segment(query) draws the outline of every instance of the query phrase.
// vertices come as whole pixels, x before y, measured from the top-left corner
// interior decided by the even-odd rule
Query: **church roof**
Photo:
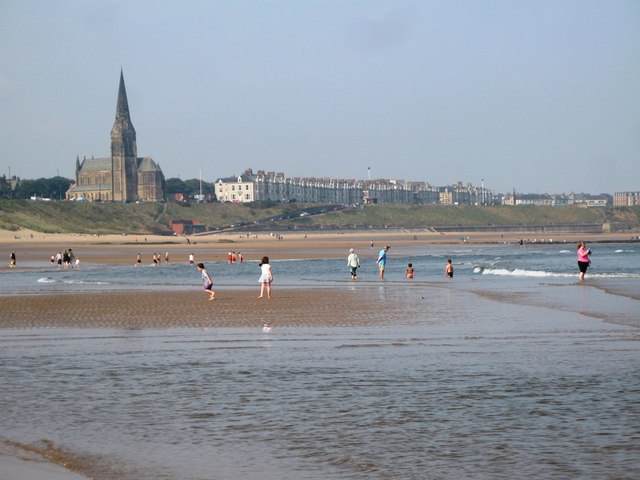
[[[111,171],[112,167],[112,159],[110,158],[96,158],[84,159],[80,164],[80,171],[84,172],[95,171]],[[137,171],[156,172],[162,171],[156,163],[151,157],[137,157]]]
[[[79,170],[84,172],[93,171],[110,171],[112,168],[112,161],[110,157],[108,158],[98,158],[84,159],[81,163]]]
[[[70,188],[68,192],[72,193],[93,192],[97,191],[110,192],[112,189],[112,183],[104,183],[102,184],[80,185],[75,185]]]
[[[154,160],[150,157],[141,157],[137,158],[138,171],[155,172],[161,171],[161,170]]]

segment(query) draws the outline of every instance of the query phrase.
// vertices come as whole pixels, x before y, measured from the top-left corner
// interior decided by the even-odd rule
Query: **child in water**
[[[452,278],[453,276],[454,270],[451,259],[448,259],[447,264],[445,268],[445,272],[444,273],[446,277]]]
[[[265,288],[266,290],[268,299],[271,299],[271,286],[273,279],[273,275],[268,256],[263,256],[260,263],[261,273],[259,280],[261,287],[260,295],[258,299],[263,299]]]
[[[414,269],[412,265],[412,263],[409,263],[405,271],[405,274],[406,278],[410,279],[414,278]]]

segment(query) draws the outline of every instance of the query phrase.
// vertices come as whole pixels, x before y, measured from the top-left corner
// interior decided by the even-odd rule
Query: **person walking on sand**
[[[580,242],[577,247],[578,262],[579,272],[580,270],[579,278],[580,282],[584,280],[584,277],[588,267],[589,267],[591,262],[589,256],[591,253],[591,249],[588,249],[585,242]]]
[[[15,252],[12,251],[10,255],[10,268],[14,268],[16,265],[16,256]]]
[[[188,261],[189,265],[194,265],[195,263],[194,254],[192,253],[190,253],[188,259],[189,259]]]
[[[378,266],[379,270],[379,277],[382,281],[384,279],[384,275],[387,258],[387,253],[390,247],[389,246],[385,246],[379,253],[378,258],[376,262]]]
[[[262,299],[264,295],[264,291],[266,290],[268,299],[271,299],[271,286],[273,279],[273,275],[272,270],[269,264],[269,260],[268,256],[263,256],[260,263],[261,271],[261,275],[259,281],[261,284],[261,288],[260,295],[257,299]]]
[[[454,273],[454,269],[452,264],[452,260],[450,259],[448,259],[447,264],[444,271],[444,275],[449,278],[452,278]]]
[[[207,272],[203,263],[198,263],[197,267],[201,274],[202,279],[203,283],[203,291],[209,294],[209,301],[215,300],[215,291],[212,290],[213,282],[210,276]]]
[[[412,263],[409,263],[405,271],[405,275],[407,279],[413,279],[415,271],[413,266]]]
[[[357,270],[360,266],[359,256],[355,253],[353,248],[351,248],[349,255],[347,259],[347,263],[350,268],[351,276],[351,280],[357,280]]]

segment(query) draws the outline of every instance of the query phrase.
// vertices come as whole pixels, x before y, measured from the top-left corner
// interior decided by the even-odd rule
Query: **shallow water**
[[[562,302],[556,291],[564,289],[571,298],[584,286],[529,286],[526,281],[509,289],[475,292],[477,281],[439,286],[387,284],[377,294],[414,314],[404,324],[385,327],[284,328],[265,333],[251,329],[168,329],[164,330],[56,329],[2,330],[0,354],[2,437],[31,444],[44,437],[83,462],[85,471],[97,479],[176,479],[289,478],[294,479],[393,478],[637,478],[640,474],[640,332],[637,327],[609,323],[571,311],[572,302]],[[638,301],[588,288],[601,296],[597,302],[605,312],[622,299],[637,307]],[[533,294],[549,297],[554,308],[524,304]],[[632,318],[638,309],[625,313]]]
[[[458,282],[496,277],[500,279],[512,278],[568,284],[577,280],[577,264],[575,246],[564,244],[518,246],[510,245],[475,245],[459,244],[392,248],[385,277],[387,281],[403,281],[405,268],[411,261],[416,271],[415,280],[433,281],[442,279],[447,258],[451,258],[455,268],[455,277]],[[0,270],[0,292],[7,294],[71,292],[128,289],[185,289],[197,287],[200,283],[200,275],[194,266],[176,262],[155,267],[151,265],[102,265],[83,263],[78,270],[59,270],[45,261],[41,264],[26,265],[26,269]],[[278,260],[272,262],[275,280],[274,286],[303,286],[332,285],[350,278],[345,259]],[[586,278],[606,280],[640,280],[640,243],[626,244],[602,244],[593,247],[592,263]],[[207,270],[212,276],[217,287],[228,288],[256,288],[260,271],[256,260],[229,265],[225,262],[205,262]],[[378,271],[375,262],[378,248],[359,251],[362,266],[358,273],[360,280],[366,282],[377,282]],[[640,288],[635,292],[640,297]]]

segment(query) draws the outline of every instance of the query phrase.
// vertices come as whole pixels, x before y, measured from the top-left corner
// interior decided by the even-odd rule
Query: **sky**
[[[178,1],[0,0],[0,174],[31,178],[61,176],[75,178],[75,158],[110,156],[110,132],[114,121],[120,70],[124,72],[131,118],[137,133],[138,156],[150,156],[161,166],[166,178],[214,180],[242,173],[246,169],[284,172],[286,176],[405,179],[443,186],[458,182],[480,184],[497,192],[548,193],[640,191],[640,2],[636,0],[393,0],[263,0]]]

